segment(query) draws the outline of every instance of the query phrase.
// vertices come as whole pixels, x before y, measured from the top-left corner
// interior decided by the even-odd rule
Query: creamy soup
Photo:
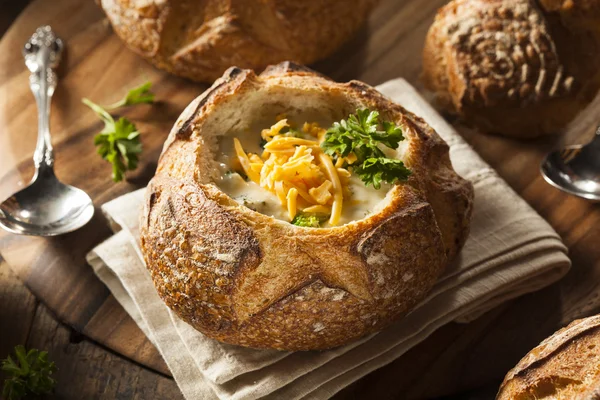
[[[253,210],[280,220],[291,222],[288,210],[275,193],[271,192],[242,174],[239,170],[238,156],[234,144],[234,137],[238,139],[241,145],[247,154],[255,154],[260,155],[263,151],[260,130],[253,132],[249,131],[225,135],[219,138],[219,153],[217,157],[220,173],[216,183],[222,190],[239,203]],[[342,212],[337,225],[341,225],[364,218],[370,214],[377,212],[390,189],[391,185],[382,182],[380,189],[375,189],[372,185],[366,186],[355,174],[351,174],[345,181],[346,190],[343,200]],[[388,148],[382,149],[388,157],[398,157],[400,150],[393,150]],[[326,220],[321,226],[326,227],[331,226]],[[332,123],[325,123],[321,126],[329,127]]]

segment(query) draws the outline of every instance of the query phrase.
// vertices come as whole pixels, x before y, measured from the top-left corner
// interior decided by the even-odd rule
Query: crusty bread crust
[[[109,19],[117,35],[133,50],[158,67],[171,73],[197,81],[211,82],[221,76],[226,69],[233,65],[258,71],[269,65],[289,59],[308,64],[328,56],[357,31],[379,0],[331,0],[325,1],[305,0],[301,1],[291,0],[243,1],[221,0],[162,0],[150,1],[128,0],[98,0]]]
[[[526,138],[559,133],[566,124],[593,99],[600,86],[600,0],[542,0],[539,5],[533,0],[454,0],[440,10],[427,36],[423,54],[423,80],[426,86],[436,94],[438,105],[445,110],[457,114],[485,131]]]
[[[473,199],[473,186],[458,176],[451,167],[446,143],[422,120],[386,98],[366,84],[355,81],[344,84],[336,83],[304,67],[287,62],[269,68],[257,77],[252,71],[231,68],[208,90],[189,105],[177,122],[165,144],[155,176],[149,184],[141,224],[141,247],[159,295],[184,320],[208,336],[226,342],[250,347],[289,350],[325,349],[341,345],[381,329],[405,314],[424,298],[448,263],[462,247],[468,233]],[[263,110],[278,106],[294,108],[298,105],[323,110],[330,106],[340,117],[361,106],[378,110],[383,118],[401,125],[408,144],[406,163],[413,173],[407,182],[395,185],[388,194],[384,208],[362,220],[338,227],[317,229],[298,227],[256,212],[235,202],[214,184],[216,137],[232,129],[226,125],[254,115],[249,110]]]
[[[571,399],[590,400],[600,398],[600,315],[575,321],[546,339],[524,357],[506,376],[498,392],[497,400],[562,399]]]

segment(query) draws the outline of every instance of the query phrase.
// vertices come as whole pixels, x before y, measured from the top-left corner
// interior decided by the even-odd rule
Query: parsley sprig
[[[382,181],[392,184],[400,180],[406,180],[411,173],[402,161],[386,157],[385,153],[381,150],[380,145],[393,149],[397,149],[400,141],[404,140],[401,128],[393,123],[384,120],[380,125],[379,112],[366,109],[358,109],[355,114],[351,114],[348,119],[335,122],[333,126],[327,130],[324,141],[321,146],[325,153],[335,158],[348,156],[352,153],[356,156],[356,160],[350,166],[355,174],[357,174],[366,185],[372,184],[376,189],[380,189]]]
[[[151,82],[148,81],[141,85],[135,88],[130,90],[124,98],[117,102],[104,108],[112,110],[117,108],[139,104],[152,104],[154,101],[154,95],[151,91]]]
[[[108,113],[107,109],[111,110],[116,108],[138,104],[148,104],[154,102],[154,94],[150,92],[151,82],[147,82],[129,91],[123,99],[107,107],[103,107],[86,98],[81,99],[83,103],[92,109],[105,124],[104,129],[94,137],[94,144],[98,147],[97,151],[101,156],[105,160],[112,164],[112,177],[113,181],[118,182],[122,180],[126,171],[136,169],[139,161],[139,155],[142,151],[142,146],[139,136],[140,134],[135,125],[125,117],[121,117],[117,121]]]
[[[2,396],[7,400],[18,400],[30,395],[42,395],[51,393],[55,386],[56,382],[51,376],[56,370],[54,362],[49,361],[47,352],[34,349],[28,351],[20,345],[15,347],[15,353],[16,361],[13,360],[10,355],[2,361],[2,370],[7,373],[8,377],[4,382]]]
[[[87,99],[85,97],[82,101],[96,113],[105,124],[104,129],[94,137],[94,144],[98,147],[97,152],[104,159],[112,164],[112,177],[113,181],[118,182],[123,179],[125,171],[130,170],[134,170],[137,166],[142,147],[139,136],[139,132],[133,123],[126,118],[122,117],[115,121],[111,115],[100,106]]]
[[[393,159],[382,157],[375,158],[371,157],[366,159],[363,163],[353,167],[353,170],[367,186],[370,182],[378,190],[381,186],[382,181],[392,184],[399,180],[406,180],[410,174],[410,170],[406,168],[403,162],[397,159]]]

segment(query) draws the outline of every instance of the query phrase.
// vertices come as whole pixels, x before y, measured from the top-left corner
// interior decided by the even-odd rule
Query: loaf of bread
[[[526,355],[506,376],[497,395],[497,400],[552,400],[556,399],[591,400],[600,398],[600,315],[575,321],[548,338]]]
[[[225,342],[249,347],[288,350],[324,349],[341,345],[383,328],[413,309],[428,293],[440,274],[461,248],[468,234],[473,200],[473,185],[457,175],[451,166],[448,145],[423,121],[362,82],[336,83],[304,67],[287,62],[266,69],[260,76],[249,70],[231,68],[209,89],[190,104],[178,120],[165,143],[155,176],[149,184],[141,224],[141,248],[158,293],[176,314],[209,337]],[[354,199],[360,203],[362,194],[379,193],[381,200],[374,208],[343,224],[318,228],[298,226],[259,211],[270,199],[253,203],[241,196],[235,197],[222,190],[222,181],[233,174],[229,171],[222,173],[224,164],[218,156],[232,140],[260,142],[262,121],[274,121],[282,118],[321,121],[328,126],[363,108],[378,111],[381,119],[400,126],[405,139],[396,156],[412,171],[408,179],[378,190],[364,187]],[[301,145],[306,139],[288,137],[282,140],[296,143],[296,152],[305,151],[304,160],[311,157]],[[271,195],[251,181],[239,180],[244,189],[258,188],[258,196]],[[251,154],[249,168],[262,164],[258,154]],[[270,130],[263,130],[262,138],[269,138]],[[314,148],[312,154],[321,157],[320,149]]]
[[[155,1],[137,0],[98,0],[118,36],[133,50],[158,67],[176,75],[203,82],[213,82],[228,68],[234,65],[259,71],[268,65],[287,60],[293,60],[306,64],[314,62],[331,54],[363,24],[379,0],[301,0],[266,0],[262,1],[244,0],[240,1],[224,0],[159,0]]]
[[[427,36],[423,57],[423,79],[426,86],[435,93],[437,105],[446,111],[460,115],[463,119],[485,131],[511,136],[526,138],[559,133],[595,96],[600,86],[600,0],[454,0],[440,10]]]

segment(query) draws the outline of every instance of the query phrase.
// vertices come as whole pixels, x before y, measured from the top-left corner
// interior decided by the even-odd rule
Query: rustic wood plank
[[[143,364],[164,375],[170,376],[171,374],[161,356],[156,349],[139,329],[133,320],[124,312],[115,313],[115,310],[121,310],[121,306],[117,302],[113,296],[110,295],[85,326],[84,332],[93,332],[95,337],[103,339],[102,343],[116,352]],[[113,338],[108,340],[103,338]]]
[[[181,399],[182,395],[173,380],[135,364],[95,344],[68,327],[58,323],[46,307],[37,302],[33,295],[10,270],[8,264],[0,258],[0,336],[0,359],[4,359],[13,352],[16,345],[21,344],[27,347],[47,350],[59,369],[55,375],[58,382],[55,398],[66,399],[80,399],[84,398],[105,399],[137,399],[164,398]]]
[[[491,385],[487,385],[483,387],[475,389],[466,393],[460,393],[455,395],[451,395],[438,398],[438,400],[487,400],[494,399],[497,393],[499,387],[502,381],[498,381]]]
[[[124,400],[135,399],[184,399],[173,379],[163,376],[131,362],[85,339],[81,340],[68,328],[57,322],[45,306],[40,305],[37,310],[31,332],[25,347],[43,349],[47,350],[51,359],[55,362],[57,369],[55,376],[57,382],[55,398],[63,399],[120,399]]]
[[[3,11],[0,14],[0,38],[2,36],[13,22],[20,12],[26,7],[30,0],[21,0],[17,1],[13,0],[0,0],[0,9]]]
[[[402,77],[418,87],[421,65],[421,55],[425,34],[437,9],[447,2],[446,0],[416,1],[394,1],[386,0],[374,12],[367,24],[358,34],[338,51],[327,59],[314,65],[314,68],[338,81],[348,81],[354,79],[358,79],[373,85],[377,85],[391,79]]]
[[[31,328],[37,304],[35,298],[23,285],[11,271],[7,263],[0,257],[0,359],[6,358],[9,353],[11,353],[16,345],[22,344],[27,337]]]
[[[162,143],[173,122],[186,104],[206,87],[166,75],[150,66],[125,48],[111,31],[101,12],[91,1],[54,0],[50,10],[47,1],[36,0],[26,9],[0,42],[0,145],[3,151],[0,163],[0,198],[27,183],[32,172],[31,157],[35,140],[35,106],[27,86],[27,76],[19,53],[22,44],[38,25],[50,22],[67,41],[68,49],[53,107],[52,128],[57,156],[57,176],[91,193],[97,206],[119,195],[143,186],[153,174]],[[339,394],[336,398],[421,398],[453,393],[487,384],[496,385],[510,367],[542,339],[573,319],[600,311],[600,247],[596,245],[600,234],[600,211],[598,207],[560,192],[545,183],[539,173],[539,163],[546,152],[561,143],[583,141],[591,132],[600,112],[600,98],[564,136],[528,142],[482,134],[457,123],[457,128],[482,157],[560,233],[569,247],[574,265],[572,272],[561,282],[537,293],[522,297],[467,325],[452,324],[444,327],[400,359],[361,380]],[[0,251],[24,282],[58,317],[76,330],[118,353],[165,373],[167,369],[156,351],[95,276],[82,258],[88,250],[111,233],[99,212],[90,224],[76,233],[53,239],[24,238],[8,235],[0,235]],[[341,81],[359,79],[373,85],[402,75],[418,88],[424,37],[437,9],[447,1],[383,0],[366,27],[330,58],[314,65],[316,69]],[[90,141],[101,125],[79,101],[84,95],[100,103],[110,103],[122,95],[125,89],[146,79],[152,80],[161,103],[151,108],[144,106],[123,112],[140,123],[145,150],[140,169],[129,176],[129,181],[115,185],[109,180],[110,168],[97,157]],[[76,12],[79,18],[63,18]]]

